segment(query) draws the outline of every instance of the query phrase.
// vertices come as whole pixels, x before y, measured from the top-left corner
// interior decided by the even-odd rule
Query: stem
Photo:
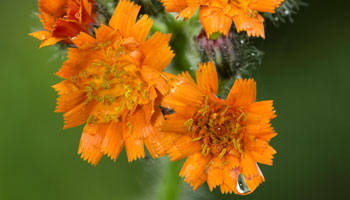
[[[158,31],[165,33],[171,33],[172,35],[170,43],[171,49],[176,53],[174,58],[171,63],[172,69],[172,73],[176,74],[183,71],[188,71],[192,76],[196,73],[191,69],[192,64],[191,63],[188,55],[191,49],[191,44],[193,43],[192,39],[186,31],[188,28],[185,22],[175,19],[175,17],[167,13],[163,13],[165,14],[160,14],[158,18],[155,18],[156,22],[153,26],[152,30],[153,32]]]
[[[158,198],[158,200],[179,200],[180,198],[182,187],[182,178],[178,175],[181,168],[182,162],[178,161],[174,162],[169,162],[167,159],[165,163],[164,161],[164,170],[162,175],[162,179],[160,183],[159,193]]]

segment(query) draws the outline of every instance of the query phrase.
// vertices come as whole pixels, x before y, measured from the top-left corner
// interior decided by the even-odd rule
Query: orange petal
[[[142,64],[146,66],[149,66],[160,72],[162,71],[168,66],[175,55],[171,49],[169,45],[169,42],[171,35],[168,34],[166,35],[157,32],[146,42],[143,48],[144,58],[144,60]]]
[[[116,31],[114,30],[110,27],[103,24],[101,24],[101,26],[97,29],[95,29],[96,37],[96,38],[98,42],[104,42],[112,40],[109,38],[114,37],[116,36],[114,35],[113,35]],[[86,42],[87,43],[93,44],[94,42],[93,38],[87,38],[89,37],[84,35],[84,37],[80,37],[77,39],[79,39]],[[81,33],[80,35],[82,35]]]
[[[70,77],[78,75],[81,70],[87,67],[87,65],[91,64],[94,58],[95,58],[94,55],[87,51],[82,51],[78,48],[69,48],[68,51],[68,60],[64,62],[63,66],[62,66],[56,74],[57,75],[62,78],[70,78]]]
[[[186,8],[180,12],[176,18],[182,18],[180,17],[184,18],[184,20],[191,18],[195,12],[196,12],[199,6],[199,4],[192,6]]]
[[[156,32],[147,40],[143,47],[143,52],[149,52],[153,50],[154,48],[158,48],[164,45],[164,44],[168,44],[171,38],[171,34],[163,34],[159,32]]]
[[[246,110],[248,111],[246,121],[246,132],[251,135],[255,135],[258,138],[268,141],[272,138],[277,135],[274,130],[271,126],[270,120],[276,117],[275,113],[273,109],[273,102],[271,101],[262,101],[260,102],[256,102],[250,105],[250,107]]]
[[[58,94],[59,95],[65,95],[71,92],[73,92],[79,90],[79,88],[74,84],[66,80],[64,80],[59,83],[52,86]]]
[[[108,155],[109,157],[115,161],[118,157],[123,147],[124,143],[122,136],[122,125],[121,123],[117,123],[111,122],[108,127],[103,141],[101,145],[101,148],[103,153]]]
[[[154,126],[154,131],[149,133],[148,137],[145,138],[144,141],[147,148],[149,152],[152,156],[154,158],[158,158],[165,155],[165,154],[167,150],[163,144],[161,143],[162,139],[162,138],[166,137],[164,133],[160,132],[159,132],[157,128],[163,119],[163,116],[160,110],[161,109],[157,109],[153,117],[152,123]]]
[[[47,46],[50,46],[56,44],[56,43],[61,41],[65,39],[63,38],[49,37],[51,38],[46,39],[41,43],[40,48]]]
[[[92,14],[92,4],[93,3],[89,2],[89,0],[83,0],[83,6],[85,9],[85,10],[90,17]]]
[[[162,73],[151,67],[145,66],[142,67],[141,73],[143,78],[150,86],[154,85],[161,94],[163,95],[167,94],[170,90],[169,86],[166,80],[166,78]]]
[[[276,8],[280,6],[280,4],[285,0],[258,0],[250,3],[249,6],[252,10],[256,10],[261,12],[265,12],[274,13]]]
[[[79,89],[75,84],[68,82],[70,81],[65,80],[53,86],[52,87],[58,92],[59,96],[57,99],[57,106],[55,112],[66,112],[74,108],[80,104],[86,99],[86,95],[84,91],[79,90]]]
[[[144,44],[148,36],[153,24],[153,20],[146,15],[143,15],[139,21],[133,26],[131,34],[135,39],[135,40],[141,44]]]
[[[224,166],[223,173],[223,183],[222,183],[220,188],[222,193],[224,194],[227,193],[231,193],[233,192],[237,194],[238,192],[236,187],[237,185],[238,177],[240,173],[240,164],[238,160],[235,156],[225,156],[223,159],[224,161],[228,163]]]
[[[41,13],[37,16],[39,16],[41,23],[42,21],[43,27],[44,29],[51,32],[54,30],[57,17],[54,16],[49,13],[47,13],[43,11],[39,8],[40,12]]]
[[[216,70],[215,66],[213,62],[208,62],[210,63],[202,64],[200,65],[198,70],[197,71],[196,75],[197,81],[198,86],[202,87],[204,90],[208,91],[213,94],[216,95],[218,91],[218,79]]]
[[[163,4],[167,12],[179,12],[186,8],[187,7],[187,3],[186,1],[188,0],[161,0],[161,1]]]
[[[272,158],[273,160],[273,155],[276,154],[276,151],[269,145],[267,141],[259,139],[258,139],[255,141],[254,148],[251,153],[254,159],[255,160],[260,163],[262,163],[268,165],[272,165],[273,163]]]
[[[201,142],[197,141],[193,141],[192,137],[188,136],[181,136],[173,141],[173,146],[168,150],[168,154],[171,158],[171,161],[173,161],[181,159],[186,157],[196,152],[197,152],[201,151],[202,147],[201,146]]]
[[[263,117],[267,117],[265,118],[272,119],[276,117],[276,116],[273,105],[273,101],[271,100],[267,100],[269,101],[263,101],[255,102],[252,104],[250,106],[248,110],[249,110],[249,112],[255,113],[261,115]]]
[[[40,40],[44,40],[50,38],[51,36],[51,32],[47,31],[38,31],[28,34]]]
[[[246,106],[251,104],[255,102],[256,96],[256,84],[254,80],[252,79],[238,79],[240,80],[236,80],[227,97],[227,102],[232,103],[236,106]]]
[[[211,158],[210,156],[205,156],[201,153],[200,152],[192,155],[188,158],[187,159],[182,168],[180,174],[181,177],[184,177],[186,182],[190,184],[193,188],[195,190],[206,181],[206,171],[208,168],[208,164]]]
[[[170,150],[174,145],[174,141],[176,141],[181,135],[175,133],[169,132],[163,132],[158,130],[157,129],[155,133],[156,134],[152,135],[156,137],[156,142],[158,153],[159,151],[161,155],[164,154]]]
[[[250,135],[253,135],[261,139],[268,141],[275,136],[277,135],[269,122],[271,120],[262,120],[258,123],[248,124],[246,126],[246,133]]]
[[[168,132],[172,132],[181,134],[185,134],[187,133],[187,129],[185,125],[184,125],[187,120],[189,120],[179,114],[171,114],[173,115],[168,115],[165,117],[166,119],[163,123],[161,127],[161,131]]]
[[[232,24],[232,19],[228,16],[226,16],[222,10],[223,9],[219,9],[206,6],[201,6],[199,14],[200,20],[207,35],[207,37],[216,32],[222,33],[223,34],[227,36]]]
[[[70,110],[65,113],[64,116],[65,124],[64,129],[65,129],[81,125],[81,124],[85,123],[90,115],[92,106],[90,105],[86,105],[85,101],[84,103],[83,101],[82,103]]]
[[[255,15],[257,16],[256,17],[252,17],[248,16],[246,12],[240,9],[238,15],[233,16],[233,20],[235,24],[236,28],[238,32],[242,31],[246,31],[248,36],[252,36],[265,38],[264,27],[264,23],[263,25],[264,19],[260,14]]]
[[[224,175],[223,173],[224,163],[224,159],[220,159],[219,157],[214,157],[213,159],[212,157],[211,163],[209,167],[208,174],[207,182],[210,190],[211,191],[216,187],[222,184],[223,182]]]
[[[171,81],[171,89],[169,94],[164,98],[162,102],[162,106],[170,108],[176,110],[174,111],[183,115],[183,116],[187,116],[191,117],[197,109],[197,106],[201,104],[204,100],[204,92],[195,83],[188,73],[187,71],[181,75],[177,76],[174,80]]]
[[[244,195],[248,194],[254,191],[257,187],[261,183],[265,180],[256,162],[250,153],[245,151],[242,161],[241,160],[242,173],[245,179],[245,182],[248,187],[250,191],[251,192],[245,193],[244,194]]]
[[[153,127],[150,123],[150,121],[147,122],[145,116],[146,118],[144,111],[141,109],[137,109],[133,114],[129,123],[131,123],[132,127],[131,135],[136,139],[139,139],[147,137],[150,133],[150,132],[154,132]]]
[[[157,104],[155,107],[155,101],[158,96],[156,89],[154,87],[150,87],[149,92],[149,99],[150,103],[143,105],[142,110],[144,111],[145,115],[146,122],[150,122],[154,125],[151,121],[154,114],[158,111],[158,113],[159,115],[161,111]],[[158,104],[160,103],[156,103]]]
[[[60,18],[56,20],[55,27],[52,33],[52,34],[54,37],[71,38],[77,36],[81,31],[85,31],[79,22],[65,20]]]
[[[139,158],[144,158],[145,156],[144,148],[144,144],[143,139],[135,139],[135,138],[131,136],[132,137],[128,137],[125,141],[125,146],[127,154],[128,160],[130,162],[131,162]]]
[[[134,3],[127,0],[120,0],[108,25],[117,30],[119,30],[122,35],[122,36],[126,37],[131,36],[131,32],[133,27],[134,27],[138,14],[141,8],[142,7],[134,4]]]
[[[107,125],[101,125],[93,124],[95,125],[86,124],[84,128],[81,138],[78,152],[84,160],[86,160],[93,165],[97,165],[101,158],[102,158],[103,154],[101,151],[101,145],[106,133],[107,127]]]
[[[66,112],[72,109],[82,103],[86,98],[86,93],[83,91],[79,90],[79,91],[70,92],[69,94],[59,96],[57,99],[57,106],[55,112]]]
[[[65,8],[64,10],[67,0],[54,0],[56,1],[48,0],[39,0],[39,9],[47,13],[49,13],[54,16],[59,17],[65,14]]]

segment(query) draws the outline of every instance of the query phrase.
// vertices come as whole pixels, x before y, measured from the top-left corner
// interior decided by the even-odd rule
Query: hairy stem
[[[182,162],[176,161],[178,162],[170,162],[167,160],[164,164],[164,169],[160,183],[162,184],[159,187],[158,200],[180,200],[180,197],[182,189],[183,184],[182,183],[182,179],[179,175],[180,170],[181,168]]]

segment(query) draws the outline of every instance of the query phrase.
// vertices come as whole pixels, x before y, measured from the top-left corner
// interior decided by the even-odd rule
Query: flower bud
[[[260,62],[260,58],[262,53],[250,44],[248,37],[244,34],[237,34],[232,28],[227,37],[223,35],[217,33],[213,34],[208,39],[203,29],[199,34],[196,39],[197,49],[200,53],[201,61],[204,62],[214,61],[217,68],[218,73],[223,79],[227,79],[239,77],[247,71],[247,67],[253,66],[258,62]]]

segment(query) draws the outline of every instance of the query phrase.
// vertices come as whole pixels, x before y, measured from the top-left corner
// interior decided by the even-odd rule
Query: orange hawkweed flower
[[[42,23],[45,30],[41,31],[34,32],[30,34],[40,40],[43,40],[40,47],[49,46],[61,41],[68,43],[72,43],[71,39],[76,36],[81,32],[90,33],[92,26],[95,22],[95,10],[94,8],[95,0],[39,0],[39,10],[40,12],[39,17]]]
[[[257,164],[258,162],[272,166],[273,155],[277,152],[269,144],[269,140],[276,135],[269,121],[276,116],[271,101],[264,101],[256,102],[256,84],[252,79],[244,80],[236,80],[226,100],[221,99],[216,96],[218,89],[218,83],[217,74],[213,63],[208,63],[200,66],[196,74],[197,85],[187,72],[171,78],[174,82],[170,93],[163,99],[162,106],[173,109],[175,114],[167,115],[161,128],[160,141],[173,161],[188,157],[180,173],[185,179],[195,190],[206,181],[211,191],[219,185],[222,193],[234,193],[244,195],[254,191],[264,178]]]
[[[265,38],[264,27],[263,23],[265,19],[258,12],[265,12],[274,13],[275,9],[285,0],[161,0],[168,12],[180,12],[177,17],[182,17],[185,19],[191,18],[198,8],[200,8],[199,17],[200,15],[200,20],[206,32],[208,37],[213,33],[218,32],[227,35],[233,21],[238,32],[245,30],[249,36],[255,36]]]
[[[86,123],[82,135],[79,148],[80,156],[95,166],[104,154],[108,155],[114,162],[125,144],[129,162],[145,156],[144,143],[153,157],[162,156],[157,149],[157,142],[152,139],[157,130],[154,128],[162,117],[158,102],[160,97],[170,91],[165,77],[161,72],[171,61],[174,55],[168,44],[172,35],[164,35],[160,33],[156,33],[147,40],[153,21],[146,15],[136,22],[140,7],[131,2],[124,0],[120,0],[110,21],[109,26],[103,25],[96,30],[96,39],[83,32],[72,41],[78,48],[68,48],[68,59],[56,74],[66,80],[52,87],[57,90],[59,95],[57,108],[56,112],[64,112],[65,128],[74,127]]]

